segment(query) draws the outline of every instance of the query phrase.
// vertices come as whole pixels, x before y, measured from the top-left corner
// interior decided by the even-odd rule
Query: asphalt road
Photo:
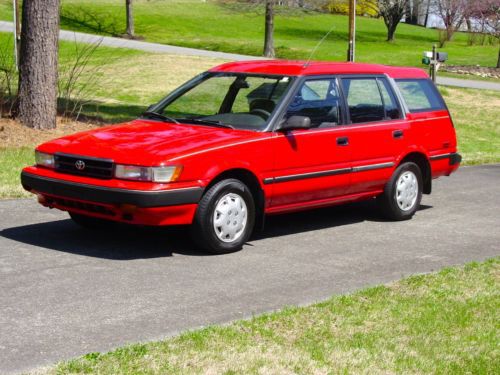
[[[240,61],[262,59],[266,58],[258,56],[253,56],[213,51],[175,46],[114,37],[109,37],[65,30],[60,30],[59,38],[62,40],[75,41],[83,43],[99,43],[104,46],[118,48],[124,48],[156,53],[163,53],[188,56],[197,56],[209,58],[215,58],[234,61]],[[441,85],[461,87],[465,88],[484,89],[500,91],[500,83],[492,81],[476,80],[444,77],[438,76],[437,83]],[[13,23],[6,21],[0,21],[0,32],[13,32]],[[420,59],[420,52],[416,54],[416,60]]]
[[[106,233],[95,233],[78,228],[61,212],[40,207],[32,200],[0,201],[0,373],[19,372],[89,352],[105,351],[126,343],[158,339],[186,329],[243,318],[292,304],[305,304],[324,299],[336,293],[345,293],[365,286],[388,282],[412,274],[432,271],[448,266],[500,255],[500,165],[463,168],[455,175],[435,181],[433,195],[424,197],[422,208],[410,222],[386,222],[381,220],[371,202],[274,217],[269,220],[266,230],[255,238],[239,253],[212,257],[198,252],[185,238],[184,230],[116,230]]]

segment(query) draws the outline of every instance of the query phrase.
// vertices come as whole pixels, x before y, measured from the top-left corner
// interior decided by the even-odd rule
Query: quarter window
[[[380,121],[400,118],[401,116],[396,100],[388,83],[385,78],[342,78],[342,85],[347,101],[351,123],[358,123]]]
[[[401,79],[399,80],[395,80],[407,105],[410,112],[420,112],[445,109],[445,104],[435,87],[428,79]]]

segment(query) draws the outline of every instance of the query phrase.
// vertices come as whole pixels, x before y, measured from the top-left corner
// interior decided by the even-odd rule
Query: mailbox
[[[445,52],[437,52],[437,61],[440,62],[444,62],[448,60],[448,54]]]

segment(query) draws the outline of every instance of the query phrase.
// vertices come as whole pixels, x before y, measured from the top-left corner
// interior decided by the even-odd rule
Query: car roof
[[[245,61],[231,62],[220,65],[209,70],[212,72],[221,72],[265,74],[269,74],[291,76],[307,76],[318,75],[341,74],[386,74],[393,78],[428,78],[427,73],[422,69],[407,67],[398,67],[375,64],[356,63],[346,62],[332,62],[310,61],[311,62],[292,60],[253,60],[251,61]]]

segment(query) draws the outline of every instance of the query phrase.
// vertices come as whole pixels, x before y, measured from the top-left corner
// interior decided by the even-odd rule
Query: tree
[[[469,11],[472,16],[473,17],[479,20],[482,26],[482,32],[485,32],[491,35],[495,38],[500,42],[500,3],[496,0],[477,0],[472,6]],[[500,68],[500,48],[499,46],[496,68]]]
[[[128,37],[133,38],[135,33],[134,29],[134,25],[133,8],[132,0],[126,0],[126,33]]]
[[[382,17],[387,28],[387,41],[393,41],[395,32],[398,25],[403,17],[407,12],[409,4],[409,0],[378,0],[379,12]]]
[[[363,16],[375,17],[379,16],[378,0],[356,0],[356,14]],[[345,0],[327,0],[326,4],[318,10],[325,10],[331,13],[336,14],[349,14],[349,1]],[[312,5],[309,1],[307,5]]]
[[[57,103],[58,53],[59,13],[59,0],[24,0],[22,10],[22,23],[21,46],[19,74],[19,118],[25,126],[38,129],[56,128]]]
[[[466,0],[436,0],[436,6],[437,14],[441,19],[445,27],[445,33],[444,37],[440,41],[440,46],[443,47],[446,42],[451,40],[453,35],[455,31],[459,29],[461,24],[468,16],[469,6],[473,3]]]
[[[265,30],[264,53],[264,57],[275,57],[274,42],[274,0],[266,0],[265,7]]]

